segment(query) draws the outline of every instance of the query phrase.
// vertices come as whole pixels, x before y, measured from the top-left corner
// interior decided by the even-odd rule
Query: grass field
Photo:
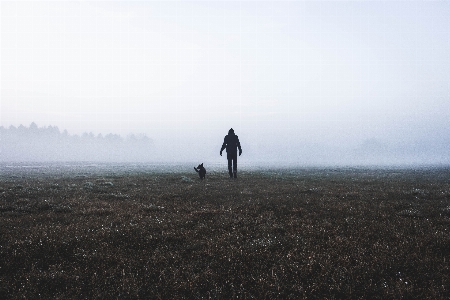
[[[42,298],[169,299],[228,299],[232,298],[255,299],[368,299],[446,299],[450,294],[450,168],[388,169],[338,168],[273,169],[243,170],[237,180],[230,180],[225,169],[210,170],[202,182],[192,168],[164,169],[140,167],[116,168],[49,166],[10,167],[2,166],[0,176],[0,299]]]

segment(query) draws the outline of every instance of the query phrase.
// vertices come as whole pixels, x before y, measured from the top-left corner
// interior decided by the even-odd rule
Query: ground
[[[160,168],[156,166],[40,165],[3,165],[0,169],[0,299],[37,298],[180,299],[184,298],[305,299],[361,298],[446,299],[450,294],[449,252],[450,248],[450,168],[341,168],[251,169],[241,171],[237,180],[229,179],[226,168],[209,171],[202,182],[191,167]]]

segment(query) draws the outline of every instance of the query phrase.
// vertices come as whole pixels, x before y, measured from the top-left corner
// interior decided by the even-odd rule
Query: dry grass
[[[34,174],[11,173],[0,176],[0,298],[141,298],[145,299],[218,298],[273,299],[324,298],[388,298],[445,299],[449,296],[450,210],[450,169],[397,170],[327,169],[241,171],[238,180],[229,180],[226,173],[208,173],[206,180],[200,181],[194,172],[158,172],[94,173],[80,176],[74,173]]]

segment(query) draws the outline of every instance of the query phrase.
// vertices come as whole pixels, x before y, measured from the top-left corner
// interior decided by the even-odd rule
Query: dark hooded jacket
[[[237,155],[237,148],[238,148],[240,153],[242,153],[242,151],[238,136],[236,135],[235,134],[233,129],[231,128],[228,133],[229,134],[225,136],[223,146],[222,144],[221,152],[225,149],[228,154],[233,155]]]

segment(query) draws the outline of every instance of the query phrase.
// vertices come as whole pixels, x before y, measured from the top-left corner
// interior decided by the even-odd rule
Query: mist
[[[110,1],[1,1],[1,36],[0,161],[85,161],[226,164],[226,159],[218,154],[224,138],[231,127],[239,137],[244,152],[237,160],[244,166],[274,165],[291,166],[332,165],[444,165],[450,162],[448,147],[450,140],[450,4],[445,1]]]

